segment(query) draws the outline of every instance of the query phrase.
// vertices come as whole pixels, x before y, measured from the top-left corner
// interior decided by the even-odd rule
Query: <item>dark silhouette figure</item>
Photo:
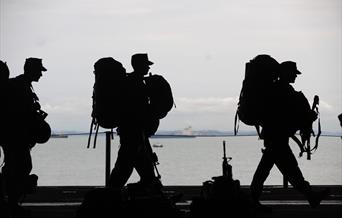
[[[264,183],[268,176],[274,164],[279,170],[298,191],[305,195],[309,202],[311,207],[315,208],[319,205],[322,199],[328,195],[328,190],[320,191],[313,191],[308,181],[306,181],[299,167],[296,159],[289,145],[289,137],[293,136],[299,128],[303,134],[310,138],[311,129],[307,129],[317,117],[316,113],[310,110],[310,106],[302,93],[295,91],[290,84],[295,82],[297,75],[301,74],[297,69],[295,62],[287,61],[280,64],[279,75],[279,79],[275,83],[274,91],[271,93],[265,113],[266,115],[263,125],[262,134],[264,141],[264,147],[262,157],[256,170],[250,187],[253,200],[257,209],[261,212],[271,212],[271,209],[259,203],[259,198],[262,192]],[[301,151],[305,148],[300,147]]]
[[[194,197],[190,206],[190,212],[189,217],[194,218],[212,218],[221,217],[224,215],[231,215],[227,217],[229,217],[238,213],[239,217],[254,217],[252,211],[252,204],[249,198],[241,189],[239,180],[233,179],[232,166],[228,162],[233,158],[229,157],[226,157],[226,150],[225,141],[223,141],[223,151],[222,174],[221,176],[212,177],[212,180],[208,180],[204,182],[201,188],[199,197]]]
[[[110,177],[110,186],[113,188],[123,188],[135,168],[140,177],[140,181],[135,185],[139,189],[148,192],[159,192],[162,186],[160,181],[156,176],[154,170],[154,165],[153,154],[149,140],[150,136],[156,132],[160,120],[152,118],[149,108],[149,99],[145,82],[144,81],[144,76],[148,74],[150,67],[153,63],[148,60],[147,54],[134,54],[131,59],[131,63],[134,70],[133,72],[128,74],[125,85],[126,89],[125,96],[123,100],[123,105],[122,118],[118,127],[117,131],[120,137],[120,147],[118,152],[118,156]]]
[[[7,217],[7,214],[5,214],[7,211],[7,205],[5,199],[4,181],[4,177],[2,171],[2,169],[4,165],[4,157],[3,148],[6,144],[8,138],[7,137],[7,131],[6,131],[8,119],[7,120],[8,109],[7,104],[8,106],[8,101],[7,97],[8,93],[8,87],[9,71],[8,67],[6,63],[0,60],[0,97],[1,101],[0,114],[2,114],[2,123],[0,126],[0,208],[1,214],[5,217]]]
[[[151,147],[149,137],[157,131],[160,119],[164,118],[173,106],[173,98],[170,84],[160,75],[150,75],[146,77],[152,64],[146,53],[133,55],[131,61],[134,71],[128,74],[122,64],[110,57],[100,59],[94,64],[95,81],[93,91],[92,129],[94,124],[97,133],[98,126],[109,129],[117,128],[117,132],[120,137],[120,147],[115,165],[111,173],[108,186],[90,191],[86,195],[76,214],[77,218],[100,216],[101,217],[131,217],[179,217],[180,212],[175,206],[175,202],[181,198],[181,194],[169,196],[163,192],[159,173],[156,167],[158,159]],[[140,182],[125,185],[131,176],[134,168],[140,176]]]
[[[9,139],[4,147],[5,159],[5,165],[3,170],[5,178],[5,184],[8,200],[9,210],[13,217],[20,216],[26,216],[30,214],[29,210],[19,205],[19,203],[25,195],[34,191],[36,187],[38,177],[35,175],[30,175],[32,168],[32,163],[30,151],[35,144],[41,140],[36,137],[39,133],[37,133],[37,117],[41,115],[46,116],[46,114],[41,114],[38,99],[33,90],[32,82],[38,82],[42,75],[42,71],[46,71],[46,68],[42,64],[42,59],[34,58],[31,57],[26,59],[24,66],[24,73],[14,78],[11,78],[9,82],[9,97],[8,102],[9,112],[8,116],[10,120],[6,126]],[[49,125],[47,130],[49,130]]]
[[[3,119],[4,124],[2,125],[0,125],[0,135],[1,133],[0,142],[0,146],[4,146],[4,144],[6,144],[7,135],[5,133],[6,129],[7,117],[6,115],[8,111],[8,91],[9,71],[8,67],[6,63],[0,60],[0,95],[1,103],[0,112],[3,116],[4,121]]]
[[[342,127],[342,113],[338,115],[339,122],[341,127]]]

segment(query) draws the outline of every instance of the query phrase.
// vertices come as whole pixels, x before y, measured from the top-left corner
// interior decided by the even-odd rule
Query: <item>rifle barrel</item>
[[[226,158],[226,148],[225,139],[223,142],[223,151],[224,157],[222,158]]]

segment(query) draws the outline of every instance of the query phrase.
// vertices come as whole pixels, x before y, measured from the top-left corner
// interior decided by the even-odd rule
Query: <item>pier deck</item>
[[[329,187],[331,191],[331,196],[327,199],[322,201],[321,205],[315,209],[311,209],[304,197],[291,187],[286,189],[281,186],[266,186],[262,198],[263,203],[272,207],[274,212],[270,215],[260,215],[256,217],[267,217],[278,218],[282,217],[301,218],[314,218],[319,217],[330,218],[341,217],[342,213],[342,185],[340,186],[318,186],[321,187]],[[74,218],[77,209],[81,203],[86,193],[96,187],[63,187],[50,187],[39,187],[38,192],[33,195],[28,196],[23,204],[24,207],[30,208],[32,212],[31,217],[34,218]],[[200,186],[167,186],[163,188],[167,193],[178,192],[183,193],[183,197],[181,201],[177,203],[177,207],[186,212],[189,211],[189,207],[192,199],[200,194]],[[248,186],[241,186],[243,191],[248,192]]]

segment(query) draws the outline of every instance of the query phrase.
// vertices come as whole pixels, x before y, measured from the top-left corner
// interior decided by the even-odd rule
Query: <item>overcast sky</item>
[[[342,112],[342,71],[341,14],[342,8],[340,0],[175,0],[12,0],[0,0],[0,59],[7,62],[13,77],[23,73],[23,65],[26,57],[40,57],[48,70],[34,87],[40,99],[43,109],[49,113],[48,120],[54,130],[73,130],[88,131],[90,123],[92,86],[94,81],[93,70],[93,63],[101,57],[111,56],[123,63],[128,72],[132,70],[130,64],[130,58],[133,53],[147,52],[154,63],[150,72],[163,75],[171,84],[177,107],[172,110],[166,118],[161,121],[160,130],[182,129],[190,124],[195,129],[212,129],[228,131],[233,130],[233,120],[244,74],[245,63],[260,53],[270,54],[280,62],[288,60],[296,61],[299,69],[303,74],[298,77],[295,86],[296,90],[302,90],[310,101],[316,93],[321,99],[320,105],[322,128],[327,131],[340,131],[337,115]],[[241,129],[251,129],[241,123]]]

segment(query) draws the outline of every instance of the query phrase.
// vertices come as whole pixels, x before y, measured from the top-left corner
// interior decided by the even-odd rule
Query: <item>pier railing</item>
[[[106,154],[105,163],[105,186],[108,187],[109,185],[110,174],[111,158],[111,141],[112,133],[108,131],[106,133],[106,143],[105,156]]]
[[[259,147],[255,146],[247,146],[254,142],[254,138],[247,137],[246,139],[241,140],[241,137],[236,137],[232,135],[217,135],[213,136],[201,135],[194,135],[191,140],[185,139],[176,135],[158,135],[151,138],[151,143],[158,145],[162,142],[172,146],[164,146],[164,149],[158,151],[163,163],[160,170],[167,172],[163,178],[165,183],[170,185],[177,184],[198,184],[198,181],[204,181],[207,177],[211,178],[212,174],[221,174],[217,167],[217,155],[221,156],[215,147],[219,143],[231,137],[230,141],[232,146],[232,153],[235,158],[233,163],[236,176],[245,185],[249,184],[252,170],[255,166],[254,162],[258,161]],[[86,151],[82,151],[84,155],[80,155],[76,156],[74,162],[82,163],[86,160],[82,166],[86,167],[91,167],[91,171],[86,171],[98,176],[92,178],[91,180],[86,180],[87,184],[102,184],[108,186],[109,184],[111,170],[113,166],[113,153],[118,148],[113,144],[117,144],[119,137],[115,133],[108,131],[99,132],[102,136],[100,141],[101,149],[97,150],[95,156]],[[329,136],[324,138],[322,146],[322,154],[321,150],[310,164],[298,159],[298,163],[303,167],[303,171],[311,173],[309,170],[313,168],[318,169],[322,165],[328,167],[332,166],[331,171],[330,169],[321,173],[326,176],[321,177],[316,176],[309,180],[314,184],[322,184],[329,185],[340,184],[334,175],[340,175],[339,168],[333,167],[339,165],[341,159],[336,157],[341,157],[340,153],[341,149],[339,140],[336,141],[335,137]],[[60,183],[53,181],[49,178],[42,176],[42,181],[48,184],[56,185],[63,184],[61,185],[75,184],[86,185],[84,180],[80,180],[75,175],[84,175],[83,168],[74,173],[77,167],[71,169],[66,173],[62,172],[64,177],[72,179],[64,181],[73,181],[66,183]],[[286,188],[290,186],[286,177],[283,177],[279,172],[275,172],[275,176],[271,176],[267,184],[279,186]],[[187,159],[186,151],[179,154],[175,151],[174,146],[184,145],[190,144],[186,148],[199,148],[194,155],[192,152],[191,156],[198,159]],[[204,170],[195,174],[196,178],[190,181],[187,177],[183,177],[184,173],[193,173],[194,166],[205,166]],[[70,143],[79,145],[79,141],[85,139],[76,137],[67,142],[63,140],[60,148],[65,148],[62,146],[69,146]],[[179,177],[171,176],[178,172],[173,172],[174,160],[178,161],[174,164],[183,163],[179,166],[183,167]],[[43,158],[41,163],[50,163],[49,159],[45,158],[48,155],[41,155],[39,148],[39,152],[34,151],[38,158]],[[210,155],[202,159],[203,151],[209,151],[207,146],[215,148]],[[336,165],[326,165],[326,160],[330,160],[333,154],[337,155],[332,163]],[[67,155],[66,149],[56,149],[62,157]],[[86,133],[80,134],[71,134],[65,134],[69,136],[80,135],[86,135]],[[49,169],[50,165],[46,164],[42,169],[44,170]],[[50,152],[45,146],[42,152]],[[134,174],[131,181],[135,180],[137,175]],[[245,162],[246,158],[253,161]],[[53,141],[51,145],[60,142]],[[297,146],[293,142],[290,146]],[[327,178],[332,178],[330,183]],[[64,167],[64,162],[60,167]],[[200,165],[194,165],[195,162]],[[113,136],[116,137],[113,141]],[[332,147],[326,145],[330,145],[331,143]],[[190,161],[188,162],[181,162],[183,161]],[[76,147],[71,148],[75,149]]]
[[[111,144],[112,132],[108,131],[105,132],[106,138],[105,143],[106,141],[105,150],[105,186],[108,187],[109,185],[111,161]],[[286,177],[284,175],[283,177],[283,188],[288,188],[288,181]]]

